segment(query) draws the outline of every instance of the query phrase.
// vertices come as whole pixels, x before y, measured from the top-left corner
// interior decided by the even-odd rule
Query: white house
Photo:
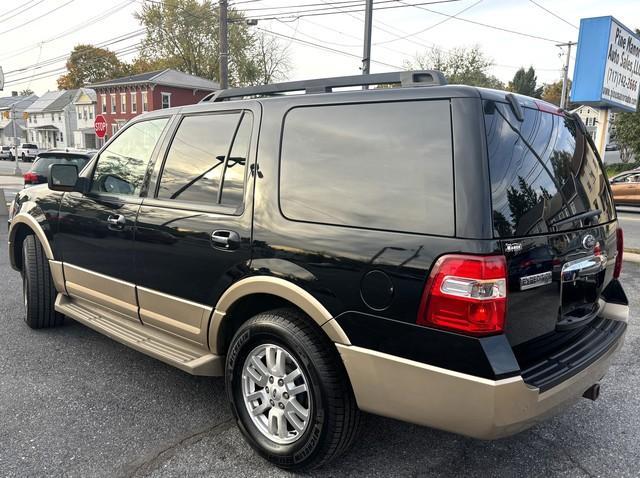
[[[26,135],[26,123],[23,117],[24,110],[39,98],[35,95],[25,96],[18,95],[17,92],[13,92],[12,96],[0,98],[0,145],[9,146],[14,146],[14,115],[15,117],[15,132],[18,144],[27,140]],[[9,118],[4,118],[6,113]]]
[[[93,89],[87,88],[79,88],[73,100],[77,118],[77,124],[76,129],[73,133],[73,143],[76,148],[81,148],[92,149],[96,148],[96,138],[94,128],[95,115],[97,98],[96,93]]]
[[[78,90],[48,91],[25,110],[28,114],[27,127],[28,142],[36,143],[40,149],[61,148],[73,146],[73,133],[77,128],[77,119],[75,107],[73,102]]]
[[[577,113],[584,123],[587,129],[587,131],[595,141],[599,122],[600,109],[585,105],[581,105],[571,111],[571,113]],[[608,130],[605,140],[605,144],[609,143],[615,130],[615,113],[611,112],[609,113]]]

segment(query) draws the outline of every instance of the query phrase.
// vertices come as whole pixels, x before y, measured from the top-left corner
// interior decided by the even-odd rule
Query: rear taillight
[[[421,302],[416,324],[435,327],[475,335],[488,335],[502,332],[504,328],[506,311],[507,266],[505,256],[477,256],[452,254],[444,256],[437,260],[427,281]]]
[[[37,183],[38,179],[38,176],[34,173],[28,172],[23,175],[24,183],[27,184],[33,184]]]
[[[619,278],[622,270],[623,254],[624,247],[623,240],[623,230],[619,227],[616,232],[617,246],[617,253],[615,263],[614,272],[613,274],[614,278]]]

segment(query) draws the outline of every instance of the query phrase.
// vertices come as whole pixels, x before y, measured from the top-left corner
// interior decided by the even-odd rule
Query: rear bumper
[[[623,346],[624,334],[605,353],[587,367],[567,380],[544,392],[526,384],[520,376],[495,381],[464,374],[359,347],[336,344],[346,368],[360,409],[372,413],[481,439],[494,439],[518,433],[576,401],[590,387],[601,379],[609,368],[613,355]]]

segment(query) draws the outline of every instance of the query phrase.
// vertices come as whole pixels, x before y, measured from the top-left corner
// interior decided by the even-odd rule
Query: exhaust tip
[[[593,401],[595,401],[599,398],[600,392],[600,385],[601,384],[597,383],[590,387],[583,393],[583,397]]]

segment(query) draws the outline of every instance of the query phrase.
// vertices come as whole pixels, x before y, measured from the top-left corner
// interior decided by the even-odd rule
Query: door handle
[[[107,222],[111,228],[114,228],[121,229],[125,226],[126,222],[126,218],[122,215],[111,215],[107,218]]]
[[[215,248],[216,247],[221,248],[229,250],[237,249],[240,245],[240,236],[237,232],[233,231],[225,230],[215,230],[211,235],[211,241]]]

